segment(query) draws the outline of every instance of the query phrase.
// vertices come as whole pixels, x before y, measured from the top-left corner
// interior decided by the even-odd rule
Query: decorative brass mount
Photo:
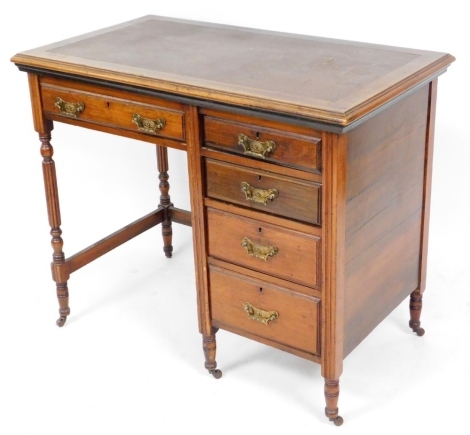
[[[140,115],[136,113],[132,113],[132,121],[138,126],[138,130],[146,133],[156,135],[159,130],[163,129],[166,123],[165,119],[160,118],[153,120],[144,118]]]
[[[67,102],[60,98],[61,97],[56,97],[54,106],[58,108],[60,112],[61,115],[77,118],[80,113],[84,110],[85,106],[83,102],[73,103]]]
[[[245,248],[248,254],[249,255],[262,260],[267,261],[268,257],[272,257],[277,254],[279,250],[276,246],[266,245],[262,245],[254,244],[249,238],[244,237],[241,242],[241,246]]]
[[[241,182],[241,191],[245,193],[246,199],[249,200],[267,205],[268,200],[272,201],[273,199],[277,198],[279,194],[278,190],[274,188],[270,189],[262,189],[251,186],[248,182]]]
[[[265,311],[255,307],[248,302],[244,302],[243,306],[244,310],[248,313],[249,318],[258,322],[268,325],[272,321],[279,319],[279,313],[275,311]]]
[[[276,149],[276,145],[274,141],[270,140],[268,141],[262,142],[248,138],[245,134],[238,134],[238,144],[244,147],[244,154],[250,155],[264,159],[268,154],[272,152]]]

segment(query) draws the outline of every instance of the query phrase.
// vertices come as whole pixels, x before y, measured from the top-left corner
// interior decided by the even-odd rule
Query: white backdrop
[[[189,431],[230,434],[251,433],[358,433],[425,433],[433,429],[464,433],[470,383],[469,362],[470,297],[469,290],[470,152],[468,125],[469,29],[461,1],[396,1],[388,3],[338,0],[334,2],[298,1],[147,1],[112,3],[84,0],[77,2],[47,0],[1,4],[0,11],[2,42],[0,47],[2,147],[0,220],[2,233],[0,267],[0,434],[178,434]],[[148,14],[152,14],[352,40],[448,52],[458,59],[439,80],[427,294],[422,319],[427,335],[418,339],[408,328],[408,306],[406,301],[345,360],[341,381],[340,412],[346,422],[340,430],[324,418],[323,382],[318,365],[222,331],[218,333],[218,362],[225,375],[217,382],[204,370],[201,340],[197,328],[196,305],[190,228],[174,225],[174,259],[164,259],[159,229],[153,229],[72,275],[69,284],[72,314],[62,330],[55,326],[58,306],[49,270],[51,251],[37,137],[32,126],[26,75],[8,61],[15,53]],[[158,201],[159,191],[154,150],[151,145],[57,124],[53,134],[62,210],[64,250],[68,256],[153,209]],[[170,177],[172,200],[178,207],[189,208],[184,152],[170,151]]]

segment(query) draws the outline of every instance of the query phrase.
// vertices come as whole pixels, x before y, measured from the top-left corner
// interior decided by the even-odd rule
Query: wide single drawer
[[[321,173],[321,138],[320,134],[309,136],[291,131],[287,131],[264,127],[260,125],[232,122],[207,116],[204,119],[204,139],[206,146],[219,148],[239,154],[304,170],[317,173]],[[291,125],[285,128],[295,129]]]
[[[286,287],[274,285],[214,266],[210,266],[210,295],[211,317],[217,326],[222,327],[226,326],[317,355],[320,354],[319,324],[320,314],[320,299],[293,292]]]
[[[222,162],[206,158],[206,193],[208,197],[230,202],[266,212],[314,224],[320,224],[321,206],[321,184],[283,176],[268,172],[247,167]]]
[[[43,112],[50,114],[57,119],[63,118],[88,122],[114,128],[118,128],[142,134],[148,136],[162,137],[171,139],[184,140],[184,115],[181,105],[160,99],[147,96],[141,96],[129,92],[113,90],[98,86],[87,85],[72,87],[67,87],[68,82],[58,84],[45,82],[41,84]]]
[[[304,233],[280,226],[264,223],[262,219],[263,215],[259,213],[259,219],[253,219],[207,207],[207,220],[208,254],[211,257],[252,269],[260,272],[311,287],[320,288],[321,252],[321,238],[313,235]]]

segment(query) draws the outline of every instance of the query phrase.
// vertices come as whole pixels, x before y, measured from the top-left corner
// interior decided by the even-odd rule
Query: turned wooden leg
[[[218,329],[213,327],[210,335],[203,335],[203,347],[205,359],[205,367],[214,378],[218,379],[222,377],[222,371],[216,368],[217,364],[215,359],[216,357],[216,340],[215,335]]]
[[[64,325],[68,315],[70,314],[69,301],[69,297],[67,283],[69,275],[65,261],[65,256],[63,252],[63,241],[61,237],[62,232],[60,228],[61,222],[55,164],[52,158],[53,154],[53,148],[50,143],[51,137],[50,130],[39,134],[41,144],[41,155],[43,159],[42,165],[43,171],[48,213],[48,218],[51,229],[50,233],[52,237],[53,259],[51,266],[53,279],[56,283],[58,302],[59,300],[59,312],[60,316],[56,323],[60,328]]]
[[[418,288],[410,294],[410,318],[409,325],[412,330],[417,333],[418,336],[424,336],[425,330],[420,327],[421,323],[420,321],[420,317],[422,309],[422,301],[423,295]]]
[[[157,146],[157,161],[159,173],[159,181],[160,179],[159,187],[161,194],[159,207],[164,209],[165,215],[164,213],[165,218],[162,224],[162,233],[164,245],[164,253],[167,258],[171,258],[173,249],[172,244],[172,224],[170,214],[169,207],[173,205],[170,200],[169,190],[170,186],[168,182],[169,177],[168,172],[168,156],[166,147]]]
[[[338,415],[339,384],[339,380],[333,380],[325,379],[325,384],[324,391],[326,403],[325,414],[331,422],[332,420],[336,426],[341,426],[343,423],[343,418]]]

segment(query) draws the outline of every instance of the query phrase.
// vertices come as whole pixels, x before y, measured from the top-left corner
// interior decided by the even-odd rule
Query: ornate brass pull
[[[262,260],[267,261],[268,257],[272,257],[277,254],[279,250],[276,246],[266,245],[262,245],[254,244],[248,237],[244,237],[241,242],[241,246],[245,248],[248,254],[249,255]]]
[[[244,147],[244,154],[253,156],[261,158],[266,158],[268,154],[272,152],[276,149],[276,145],[274,141],[270,140],[268,141],[262,142],[255,140],[249,139],[245,134],[238,134],[238,144]]]
[[[163,129],[166,123],[165,119],[161,118],[153,120],[144,118],[140,115],[136,113],[132,113],[132,121],[138,126],[138,130],[147,133],[156,135],[159,130]]]
[[[73,103],[67,102],[60,98],[61,97],[56,97],[54,106],[58,108],[60,110],[60,114],[63,115],[71,117],[77,118],[77,115],[84,111],[85,106],[83,102]]]
[[[262,189],[254,187],[249,184],[245,182],[241,182],[241,191],[245,193],[246,199],[249,200],[266,205],[269,199],[271,201],[279,196],[279,192],[277,189]]]
[[[268,325],[272,321],[279,319],[279,313],[275,311],[265,311],[257,308],[245,301],[243,305],[244,310],[248,313],[249,318],[258,322]]]

